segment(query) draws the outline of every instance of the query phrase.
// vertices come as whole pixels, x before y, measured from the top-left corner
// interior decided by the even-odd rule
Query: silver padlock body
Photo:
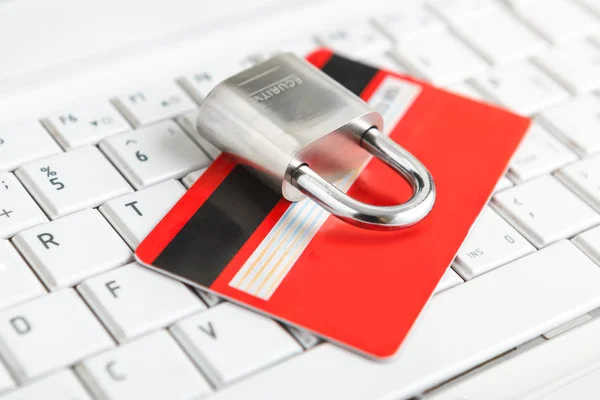
[[[366,103],[306,61],[291,53],[279,55],[240,73],[222,82],[211,91],[199,108],[197,120],[199,133],[223,151],[232,154],[239,162],[248,164],[262,172],[268,183],[281,190],[284,197],[293,202],[305,197],[290,184],[290,174],[300,165],[307,164],[316,172],[330,182],[334,182],[363,163],[370,155],[358,145],[362,134],[371,127],[384,128],[381,116],[370,109]]]

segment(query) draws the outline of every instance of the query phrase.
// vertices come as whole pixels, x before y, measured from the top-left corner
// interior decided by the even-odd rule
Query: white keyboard
[[[173,71],[172,79],[163,79],[0,129],[0,399],[194,399],[198,398],[349,399],[408,398],[418,396],[434,399],[555,398],[589,389],[600,365],[600,4],[597,0],[430,0],[422,5],[411,4],[393,11],[375,10],[361,21],[332,21],[331,26],[235,59],[199,61],[195,70]],[[200,176],[219,153],[195,132],[193,109],[219,80],[276,52],[290,50],[302,55],[321,44],[353,58],[410,74],[467,97],[490,102],[531,117],[535,122],[488,205],[484,210],[396,359],[385,364],[369,361],[303,332],[277,323],[132,263],[134,248]],[[577,385],[567,378],[583,377]]]

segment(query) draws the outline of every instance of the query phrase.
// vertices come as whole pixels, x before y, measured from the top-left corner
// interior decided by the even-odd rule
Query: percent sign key
[[[56,190],[61,190],[65,188],[65,185],[61,182],[59,181],[59,177],[57,177],[57,172],[52,170],[49,166],[41,167],[40,171],[45,173],[48,180],[53,186],[56,186]]]

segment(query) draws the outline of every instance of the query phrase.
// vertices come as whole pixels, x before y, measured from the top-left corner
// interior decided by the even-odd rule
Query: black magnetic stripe
[[[282,197],[241,166],[236,166],[187,223],[154,262],[155,266],[207,287],[211,285]]]
[[[356,95],[360,95],[366,87],[372,80],[379,70],[370,66],[342,57],[334,54],[326,64],[322,67],[322,71],[341,84]]]

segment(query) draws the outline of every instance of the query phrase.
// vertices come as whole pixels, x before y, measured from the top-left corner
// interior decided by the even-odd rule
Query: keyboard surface
[[[171,76],[6,126],[0,118],[0,399],[193,399],[208,398],[369,399],[422,397],[432,399],[558,397],[588,389],[600,365],[600,2],[598,0],[429,0],[375,11],[361,20],[336,20],[283,43],[268,44],[237,58],[198,61],[194,69],[174,70]],[[478,101],[485,101],[533,118],[535,123],[396,359],[379,364],[328,344],[305,332],[280,324],[139,266],[133,262],[133,250],[219,154],[194,128],[194,108],[221,79],[282,50],[304,55],[314,47],[327,46],[349,57],[403,73]],[[577,386],[565,380],[568,376],[586,376]],[[547,387],[563,388],[553,397]]]

